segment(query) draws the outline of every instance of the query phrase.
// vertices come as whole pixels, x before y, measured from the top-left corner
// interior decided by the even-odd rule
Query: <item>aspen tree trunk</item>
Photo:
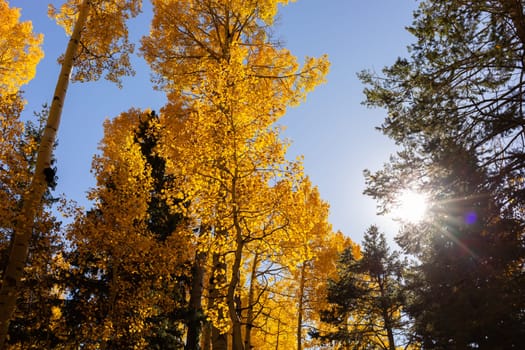
[[[244,344],[245,344],[244,348],[247,350],[251,349],[251,331],[253,327],[254,315],[254,309],[253,311],[254,303],[254,299],[256,278],[259,254],[255,253],[251,271],[250,286],[249,288],[248,303],[247,307],[248,309],[246,320],[245,337]]]
[[[305,277],[306,267],[307,263],[305,261],[301,267],[300,276],[300,283],[298,295],[298,308],[297,331],[297,350],[302,350],[302,329],[304,306],[304,299]]]
[[[236,238],[236,247],[232,269],[232,276],[228,287],[227,298],[227,302],[232,325],[232,350],[244,350],[244,347],[242,339],[242,330],[240,317],[241,317],[240,313],[237,309],[241,309],[240,305],[237,307],[235,300],[235,292],[240,280],[240,271],[242,259],[242,255],[244,244],[242,233],[242,229],[239,220],[239,216],[237,204],[236,186],[237,178],[237,170],[232,181],[233,222],[235,230]]]
[[[201,345],[202,350],[211,350],[211,328],[212,326],[210,322],[206,322],[203,327]]]
[[[89,13],[90,0],[84,0],[81,5],[79,15],[74,27],[71,37],[67,46],[59,77],[58,78],[46,126],[38,150],[35,170],[31,184],[24,196],[20,214],[15,223],[14,234],[7,265],[4,271],[2,285],[0,291],[0,349],[4,349],[4,345],[7,337],[10,321],[15,311],[19,285],[24,271],[34,224],[37,213],[41,210],[42,200],[47,187],[44,171],[51,166],[52,151],[60,121],[63,105],[65,99],[70,77],[81,36],[81,31],[85,24]]]
[[[217,253],[213,253],[213,266],[210,278],[210,297],[209,308],[218,307],[218,318],[220,319],[224,318],[222,310],[218,304],[222,298],[223,294],[220,289],[225,281],[226,264],[222,260],[223,258]],[[223,332],[212,324],[211,327],[211,346],[213,350],[228,350],[228,338],[226,333],[220,333]]]
[[[237,309],[238,309],[235,298],[235,292],[239,283],[240,265],[241,267],[243,245],[242,238],[238,233],[237,240],[237,247],[235,253],[234,262],[232,268],[232,276],[231,281],[228,287],[227,298],[228,309],[232,324],[232,350],[244,350],[242,339],[242,331],[240,317]]]
[[[190,306],[190,313],[188,323],[187,339],[186,341],[185,350],[199,350],[199,341],[201,333],[202,323],[202,301],[203,285],[204,269],[203,265],[207,254],[203,252],[197,252],[195,256],[195,261],[192,267],[192,276],[190,300],[189,302]]]

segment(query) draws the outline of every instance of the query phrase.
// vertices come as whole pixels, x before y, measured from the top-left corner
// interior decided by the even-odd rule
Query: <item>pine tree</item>
[[[408,336],[408,327],[403,320],[402,311],[404,300],[402,281],[403,270],[398,255],[389,251],[384,234],[379,232],[377,226],[372,226],[366,231],[362,245],[363,249],[361,253],[353,247],[346,248],[341,255],[338,264],[338,277],[329,283],[327,299],[331,306],[322,313],[321,319],[334,326],[336,330],[313,334],[325,342],[332,342],[357,349],[364,349],[375,348],[387,350],[395,350],[397,345],[407,346]]]
[[[523,258],[525,253],[523,242],[523,131],[522,124],[523,54],[525,39],[522,2],[505,0],[485,2],[469,1],[429,1],[421,2],[409,31],[416,36],[416,43],[410,46],[410,57],[400,59],[393,65],[384,69],[384,76],[376,76],[368,72],[360,75],[366,84],[366,105],[387,108],[388,115],[380,129],[403,148],[383,169],[374,173],[367,172],[367,193],[379,200],[382,211],[388,211],[397,194],[405,187],[417,188],[428,194],[432,206],[425,223],[417,225],[406,225],[397,239],[403,250],[415,258],[412,282],[412,296],[408,311],[414,317],[416,329],[425,348],[448,349],[482,348],[491,349],[508,349],[517,347],[523,335],[523,316],[514,310],[523,310]],[[507,301],[502,303],[497,294]]]
[[[523,254],[523,249],[519,241],[523,225],[514,219],[501,217],[501,211],[486,187],[486,176],[477,164],[477,159],[469,152],[450,145],[450,149],[441,157],[440,162],[447,171],[433,187],[441,185],[443,189],[439,196],[434,199],[435,203],[431,217],[431,225],[424,230],[413,228],[402,232],[398,238],[402,246],[407,247],[418,241],[423,250],[419,263],[415,264],[408,280],[411,297],[407,310],[415,318],[415,329],[425,347],[439,349],[466,349],[470,348],[493,349],[513,349],[523,335],[523,322],[520,310],[523,278],[522,272],[516,269]]]

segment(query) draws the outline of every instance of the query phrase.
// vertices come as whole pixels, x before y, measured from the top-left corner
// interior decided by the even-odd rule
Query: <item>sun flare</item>
[[[409,222],[416,223],[422,220],[426,213],[428,207],[428,203],[427,199],[425,195],[411,190],[405,190],[399,194],[396,200],[398,206],[393,210],[393,214],[394,218]]]

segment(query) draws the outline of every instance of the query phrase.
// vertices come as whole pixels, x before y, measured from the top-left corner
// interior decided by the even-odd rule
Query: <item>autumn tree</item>
[[[318,189],[312,185],[309,179],[305,178],[291,194],[290,207],[285,211],[289,221],[287,226],[288,238],[281,243],[282,249],[282,257],[277,260],[286,270],[282,277],[291,279],[290,286],[282,290],[291,296],[290,303],[297,304],[296,319],[287,321],[295,325],[296,348],[299,350],[303,348],[307,336],[308,324],[313,324],[313,310],[318,309],[324,293],[316,294],[323,289],[317,287],[321,285],[326,286],[326,277],[330,270],[335,271],[335,260],[328,259],[324,262],[319,259],[330,257],[327,251],[338,251],[334,244],[343,243],[340,249],[345,245],[351,244],[350,239],[342,241],[334,234],[328,221],[329,205],[321,199]],[[336,253],[331,258],[335,258]]]
[[[2,226],[3,235],[9,240],[11,233],[3,233],[11,229],[17,216],[16,209],[21,196],[20,189],[21,185],[28,182],[27,178],[30,166],[27,163],[25,157],[30,153],[30,149],[25,149],[18,153],[23,136],[24,126],[18,117],[23,109],[23,101],[19,94],[2,96],[0,100],[0,122],[2,132],[0,138],[1,145],[0,150],[0,160],[1,192],[0,209],[2,213]]]
[[[70,40],[61,61],[61,69],[54,92],[47,122],[39,145],[33,177],[27,190],[23,197],[23,206],[18,218],[11,250],[4,274],[0,295],[0,344],[4,343],[11,318],[15,308],[18,287],[26,261],[35,219],[39,216],[42,198],[47,187],[46,175],[52,173],[52,151],[60,121],[61,113],[70,77],[74,67],[76,72],[73,76],[76,81],[86,81],[98,79],[103,72],[108,72],[107,76],[109,80],[119,82],[119,77],[130,72],[129,53],[132,47],[127,40],[127,29],[124,21],[139,12],[140,0],[114,0],[109,2],[93,0],[70,0],[65,3],[60,12],[53,9],[51,13],[70,35]],[[14,31],[23,33],[28,38],[21,40],[29,45],[29,60],[23,55],[19,55],[20,60],[15,59],[12,67],[16,67],[16,62],[28,63],[27,68],[14,69],[9,67],[8,71],[17,73],[26,72],[20,76],[26,81],[35,70],[30,65],[36,63],[39,54],[35,46],[39,42],[28,31],[28,25],[22,31],[14,26]],[[9,49],[5,58],[10,59],[9,55],[16,51]],[[3,0],[1,10],[10,11],[5,5]],[[12,14],[6,13],[6,18],[13,18]],[[2,34],[7,34],[2,23]],[[14,40],[15,47],[20,45]]]
[[[169,188],[172,181],[164,172],[164,160],[152,152],[160,132],[156,113],[132,109],[105,123],[105,136],[101,143],[102,155],[95,157],[93,166],[98,186],[88,194],[95,203],[94,208],[77,217],[68,234],[74,248],[66,256],[71,267],[68,272],[71,276],[66,286],[69,296],[65,312],[74,343],[93,348],[124,348],[173,349],[180,348],[182,343],[182,328],[187,307],[185,281],[190,277],[186,267],[193,258],[191,245],[193,232],[180,215],[169,210],[163,194]]]
[[[154,1],[154,17],[150,35],[143,39],[142,51],[155,73],[158,86],[168,92],[170,103],[161,113],[161,121],[165,126],[164,141],[159,151],[168,161],[166,169],[179,180],[178,191],[170,194],[173,200],[180,200],[180,194],[190,195],[191,204],[183,211],[197,223],[210,229],[200,237],[200,244],[208,253],[209,278],[207,313],[213,323],[212,340],[214,349],[227,348],[227,332],[231,335],[232,349],[243,349],[242,315],[237,300],[242,288],[241,270],[248,246],[274,241],[282,234],[285,221],[278,208],[289,193],[290,185],[301,177],[300,163],[285,160],[286,144],[279,137],[280,128],[274,125],[289,106],[299,103],[322,80],[329,66],[325,58],[317,59],[309,58],[302,67],[286,49],[279,48],[270,38],[269,30],[279,3],[284,4],[288,1],[237,2],[215,1]],[[263,250],[273,249],[267,244]]]
[[[523,264],[523,131],[522,122],[524,29],[523,2],[502,0],[488,2],[464,1],[423,1],[414,16],[414,24],[408,29],[417,39],[410,47],[410,57],[401,59],[383,70],[383,77],[365,71],[361,76],[366,85],[366,105],[387,108],[388,116],[381,127],[382,131],[402,146],[402,150],[380,171],[367,173],[367,193],[380,201],[381,210],[388,210],[397,193],[405,187],[415,187],[428,193],[432,205],[427,222],[419,225],[407,225],[397,240],[405,251],[416,258],[413,292],[414,307],[408,309],[416,321],[416,328],[426,348],[446,349],[457,348],[515,348],[522,337],[523,317],[506,307],[512,305],[513,310],[523,310]],[[502,296],[508,302],[502,302],[496,295]]]
[[[297,305],[294,301],[293,296],[293,290],[297,287],[296,282],[290,279],[286,279],[275,283],[271,283],[267,286],[265,292],[260,294],[260,312],[255,320],[250,342],[251,348],[264,349],[274,349],[281,348],[294,349],[297,345],[296,332],[297,334]]]
[[[257,240],[248,245],[245,263],[248,267],[244,272],[248,290],[241,294],[242,300],[242,323],[245,324],[244,337],[245,348],[273,349],[277,346],[288,348],[306,347],[307,327],[315,322],[313,310],[320,307],[322,293],[316,295],[323,290],[329,271],[335,269],[335,254],[331,255],[327,251],[336,251],[349,243],[349,239],[341,239],[342,234],[334,234],[328,221],[328,204],[321,199],[317,188],[312,185],[309,179],[305,177],[294,189],[290,189],[287,203],[281,207],[286,220],[286,226],[282,228],[285,239],[276,235],[266,237],[263,244]]]
[[[323,202],[317,189],[312,187],[311,182],[307,179],[300,184],[291,201],[295,202],[295,207],[290,212],[290,239],[283,243],[289,250],[282,254],[288,258],[292,258],[291,264],[286,264],[283,266],[290,266],[292,275],[297,282],[295,297],[297,304],[296,335],[297,350],[301,350],[306,333],[304,324],[308,318],[308,313],[313,297],[310,293],[311,273],[316,256],[325,244],[328,236],[331,232],[331,228],[328,222],[329,207],[327,203]]]
[[[56,260],[62,249],[62,241],[59,231],[60,226],[51,212],[51,205],[56,201],[52,196],[50,191],[46,191],[42,212],[35,224],[35,229],[32,233],[32,240],[29,250],[28,262],[23,271],[22,291],[16,300],[17,310],[10,325],[8,345],[11,348],[24,348],[28,347],[51,348],[59,342],[61,336],[58,324],[62,302],[62,296],[57,286],[57,271],[49,262]],[[2,133],[0,144],[0,195],[1,204],[0,213],[2,220],[0,224],[0,265],[5,267],[8,257],[16,219],[20,212],[22,196],[27,189],[35,163],[36,151],[43,127],[43,121],[47,115],[47,108],[36,114],[37,123],[30,121],[22,124],[20,117],[23,107],[23,101],[20,94],[3,96],[0,101],[0,126]],[[51,179],[52,184],[57,179]]]
[[[337,267],[338,261],[344,250],[353,249],[356,255],[360,257],[360,248],[358,244],[353,242],[349,237],[338,231],[327,236],[320,242],[313,242],[315,254],[306,271],[305,288],[305,312],[306,316],[303,329],[303,337],[304,348],[314,348],[322,346],[322,342],[312,335],[328,332],[333,326],[325,322],[322,317],[323,311],[329,307],[328,296],[329,284],[333,281],[337,279]]]

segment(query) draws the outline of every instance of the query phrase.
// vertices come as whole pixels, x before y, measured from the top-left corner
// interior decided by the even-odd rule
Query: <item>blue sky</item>
[[[391,236],[396,232],[395,224],[389,219],[376,216],[375,201],[361,194],[364,188],[363,169],[379,169],[395,150],[393,143],[373,128],[382,123],[385,113],[381,110],[370,110],[361,105],[363,87],[356,77],[356,73],[364,69],[381,70],[384,66],[392,64],[398,56],[406,56],[406,46],[413,40],[404,28],[412,23],[412,12],[417,6],[416,0],[299,0],[281,9],[274,32],[298,58],[327,54],[332,64],[327,83],[317,88],[303,105],[289,110],[280,123],[286,126],[285,136],[292,140],[290,155],[304,154],[305,171],[319,188],[322,196],[331,206],[331,219],[334,229],[340,230],[359,243],[368,225],[378,224],[381,230]],[[137,75],[124,80],[124,89],[119,89],[113,84],[102,81],[82,84],[71,84],[65,104],[59,134],[59,145],[56,151],[59,181],[57,191],[84,205],[90,205],[85,198],[86,191],[96,183],[90,171],[91,162],[103,133],[102,124],[105,118],[111,118],[132,107],[160,110],[165,100],[163,94],[152,89],[148,67],[140,56],[133,59]],[[47,4],[61,5],[62,1],[28,0],[8,0],[11,6],[22,8],[22,19],[33,21],[35,31],[45,35],[44,43],[45,59],[38,65],[36,78],[24,87],[27,104],[25,116],[29,117],[51,98],[59,69],[55,59],[65,50],[67,39],[62,29],[47,17]],[[133,38],[138,39],[148,32],[151,15],[149,2],[145,1],[143,14],[129,23]]]

